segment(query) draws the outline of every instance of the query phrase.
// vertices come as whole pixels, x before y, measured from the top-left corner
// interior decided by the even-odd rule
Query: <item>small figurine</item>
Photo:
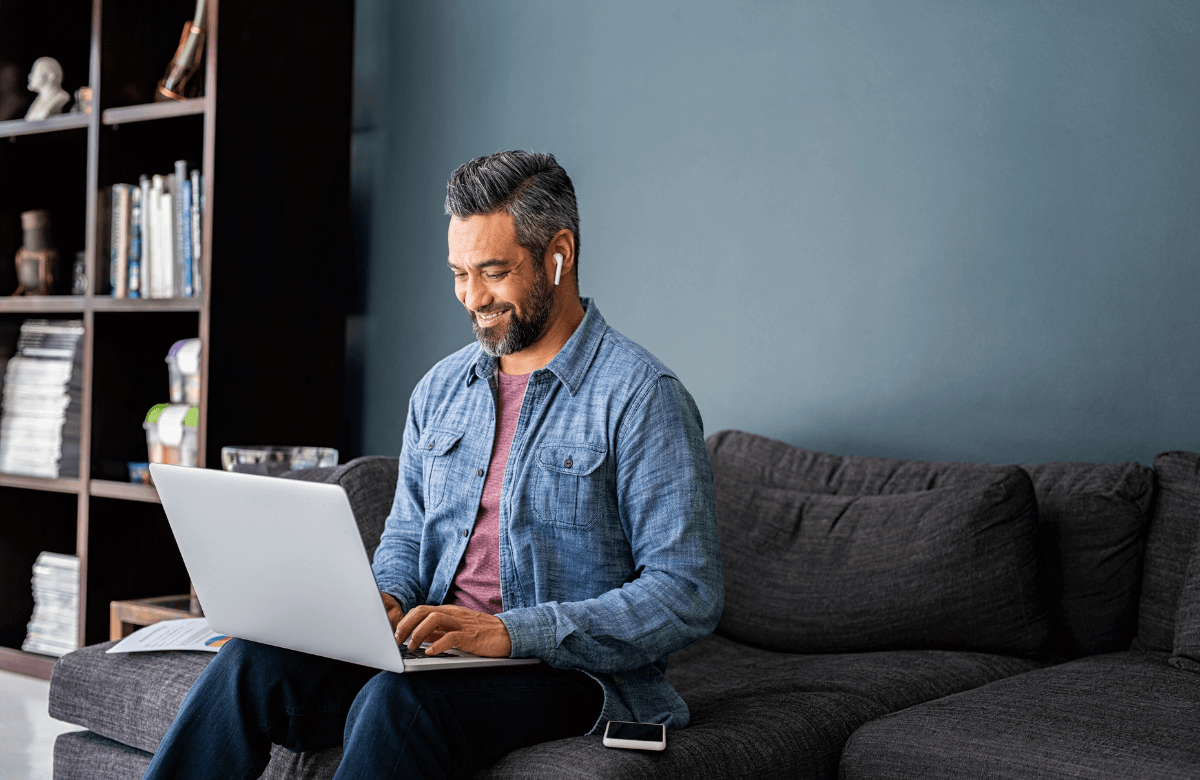
[[[54,267],[58,258],[57,250],[53,247],[50,235],[50,219],[48,210],[34,210],[21,213],[21,220],[24,233],[24,244],[17,252],[15,262],[19,285],[13,295],[50,295],[54,284]]]
[[[16,118],[22,114],[29,102],[19,87],[19,70],[16,65],[7,62],[0,64],[0,121]]]
[[[86,253],[82,251],[76,252],[73,274],[72,295],[86,295],[88,284],[88,278],[86,274]]]
[[[34,62],[28,78],[28,90],[38,93],[24,118],[29,121],[44,119],[51,115],[60,113],[70,98],[69,93],[62,89],[61,84],[63,75],[61,66],[55,59],[48,57],[41,57]]]
[[[83,86],[76,90],[74,94],[74,102],[69,112],[72,114],[90,114],[92,111],[93,92],[90,86]]]

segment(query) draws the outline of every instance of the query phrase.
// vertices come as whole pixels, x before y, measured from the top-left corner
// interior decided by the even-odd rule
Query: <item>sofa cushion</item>
[[[76,731],[61,734],[55,739],[53,757],[53,770],[54,780],[138,780],[142,778],[152,758],[150,753],[135,749],[100,736],[90,731]]]
[[[1173,645],[1173,654],[1169,661],[1177,669],[1200,673],[1200,535],[1198,535],[1183,587],[1180,593],[1178,609],[1176,615]]]
[[[672,654],[667,677],[688,703],[692,717],[688,728],[668,732],[667,749],[660,753],[606,749],[600,736],[576,737],[513,751],[476,777],[491,780],[558,780],[562,778],[601,779],[768,777],[836,778],[839,754],[846,739],[861,724],[880,715],[1041,666],[1033,660],[993,655],[939,651],[900,651],[844,655],[794,655],[747,647],[715,634]]]
[[[983,780],[1056,778],[1193,780],[1200,776],[1200,740],[1196,740],[1196,714],[1200,701],[1200,676],[1172,669],[1165,653],[1124,652],[1086,658],[994,682],[989,685],[905,710],[865,724],[849,739],[842,757],[842,780],[886,778],[931,780],[969,778]]]
[[[1151,503],[1153,472],[1140,464],[1049,463],[1023,466],[1032,478],[1038,503],[1038,560],[1050,617],[1049,651],[1067,658],[1127,648],[1136,628],[1136,603],[1141,573],[1141,545]],[[803,492],[842,495],[888,495],[949,486],[996,472],[997,467],[984,464],[912,461],[818,453],[741,431],[722,431],[707,440],[714,471],[742,481]]]
[[[54,780],[141,780],[152,759],[152,754],[132,748],[88,731],[62,733],[54,744]],[[336,771],[342,752],[340,747],[327,750],[302,753],[293,753],[275,744],[272,749],[270,762],[261,776],[262,780],[330,780]]]
[[[1116,464],[1047,463],[1022,466],[1032,477],[1038,503],[1038,538],[1039,566],[1050,612],[1051,639],[1047,650],[1066,659],[1128,649],[1136,633],[1138,600],[1142,569],[1143,542],[1153,496],[1153,474],[1150,468],[1135,462]]]
[[[105,650],[116,642],[107,642],[85,647],[60,658],[53,670],[49,694],[49,714],[56,719],[87,728],[99,735],[148,753],[153,753],[173,721],[188,690],[213,658],[213,654],[205,652],[155,652],[106,655]]]
[[[851,652],[906,648],[939,648],[1022,654],[1040,652],[1047,637],[1046,609],[1041,594],[1035,549],[1036,504],[1029,476],[1017,466],[992,468],[947,486],[885,495],[831,495],[739,480],[719,466],[715,468],[714,486],[725,576],[725,609],[719,626],[722,634],[768,648],[796,652]]]
[[[1171,651],[1174,643],[1175,617],[1179,607],[1179,598],[1200,526],[1200,454],[1175,451],[1160,454],[1154,459],[1155,499],[1145,547],[1136,647],[1144,650]]]

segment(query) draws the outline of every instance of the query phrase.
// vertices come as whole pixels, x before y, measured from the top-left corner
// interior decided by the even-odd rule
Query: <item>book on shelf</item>
[[[33,565],[32,583],[34,607],[21,650],[60,657],[78,648],[79,585],[79,559],[75,556],[42,551]]]
[[[0,472],[45,478],[76,477],[79,473],[83,349],[80,343],[84,330],[83,320],[60,320],[28,319],[21,324],[14,354],[5,364],[3,386],[0,390]]]
[[[178,160],[172,173],[140,176],[138,184],[114,184],[108,191],[107,203],[110,213],[109,288],[112,297],[172,298],[197,296],[202,285],[200,270],[203,207],[202,188],[203,178],[198,169],[186,160]]]

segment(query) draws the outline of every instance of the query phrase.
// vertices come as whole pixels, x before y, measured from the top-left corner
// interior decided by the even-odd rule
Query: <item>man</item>
[[[572,182],[552,155],[506,152],[470,161],[454,171],[447,189],[449,264],[457,297],[467,310],[478,341],[439,362],[419,383],[410,400],[395,500],[372,566],[398,641],[434,654],[453,647],[488,657],[538,657],[540,665],[396,674],[238,640],[228,643],[196,683],[152,762],[146,778],[255,777],[267,763],[271,742],[297,751],[344,745],[336,778],[468,777],[511,750],[538,742],[598,732],[608,720],[635,720],[684,727],[690,711],[664,677],[668,653],[712,631],[724,604],[711,475],[698,409],[677,378],[646,351],[606,326],[595,303],[578,296],[579,219]],[[303,619],[303,605],[280,605]]]

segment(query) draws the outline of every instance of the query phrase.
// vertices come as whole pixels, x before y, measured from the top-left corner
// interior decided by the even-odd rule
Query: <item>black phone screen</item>
[[[647,724],[627,722],[610,721],[606,734],[608,738],[627,740],[653,742],[662,742],[664,737],[664,727],[660,724]]]

